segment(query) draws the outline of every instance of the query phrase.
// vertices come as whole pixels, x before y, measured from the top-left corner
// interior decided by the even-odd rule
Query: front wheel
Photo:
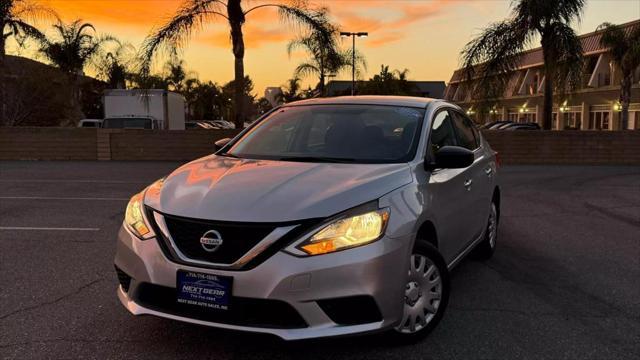
[[[419,242],[411,254],[403,306],[403,314],[401,322],[394,328],[394,337],[403,342],[413,342],[421,339],[434,329],[443,316],[448,303],[450,288],[448,269],[442,257],[434,247],[428,244]]]
[[[486,260],[492,257],[493,253],[495,252],[497,239],[498,225],[498,213],[496,204],[493,201],[491,204],[490,212],[486,227],[484,238],[476,247],[473,251],[473,256],[478,259],[482,260]]]

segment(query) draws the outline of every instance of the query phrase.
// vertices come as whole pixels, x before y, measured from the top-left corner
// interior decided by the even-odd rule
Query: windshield
[[[290,161],[376,163],[406,162],[412,159],[415,154],[419,130],[424,116],[424,110],[419,108],[388,106],[362,105],[314,105],[308,106],[285,107],[276,111],[253,128],[239,140],[224,154],[241,158],[285,160]]]
[[[110,128],[114,129],[119,128],[148,129],[152,129],[152,120],[148,118],[108,118],[103,120],[102,128]]]

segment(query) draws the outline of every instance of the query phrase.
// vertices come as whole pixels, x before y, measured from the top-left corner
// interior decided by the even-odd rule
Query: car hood
[[[385,194],[412,181],[408,164],[363,164],[317,163],[238,159],[213,155],[189,163],[177,169],[166,178],[160,191],[146,192],[145,204],[163,213],[186,217],[224,221],[257,222],[282,222],[330,216],[342,211],[379,198]]]

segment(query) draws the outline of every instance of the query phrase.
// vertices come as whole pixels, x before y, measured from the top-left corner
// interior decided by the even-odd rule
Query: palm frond
[[[619,64],[621,63],[624,56],[627,51],[628,47],[625,31],[620,26],[609,23],[603,23],[596,29],[603,32],[600,39],[600,44],[604,47],[608,48],[613,59]]]
[[[221,0],[188,0],[180,7],[175,15],[164,25],[154,30],[145,40],[142,46],[141,53],[141,73],[148,75],[154,55],[160,50],[167,50],[174,53],[178,48],[184,47],[185,43],[195,31],[200,30],[206,21],[216,17],[229,18],[220,11],[220,5],[225,5]]]
[[[496,98],[503,94],[509,79],[508,74],[516,69],[520,63],[521,53],[531,43],[532,35],[526,26],[513,20],[506,21],[492,24],[477,37],[466,45],[462,52],[463,75],[476,93],[483,98]]]
[[[12,19],[6,24],[11,30],[11,34],[4,34],[8,37],[9,35],[13,36],[20,46],[23,46],[26,40],[33,39],[38,41],[42,41],[45,37],[43,33],[33,26],[20,19]]]
[[[583,50],[581,42],[574,30],[569,25],[558,22],[550,26],[547,30],[547,35],[551,40],[547,50],[552,54],[552,62],[547,61],[545,65],[555,67],[555,77],[556,89],[561,96],[568,87],[574,89],[580,83],[584,66],[583,55]]]
[[[294,75],[297,79],[297,77],[301,77],[303,78],[309,76],[314,76],[320,74],[320,70],[315,64],[309,63],[302,63],[297,66],[294,71]]]
[[[556,22],[569,23],[575,20],[580,21],[586,0],[512,0],[512,18],[516,23],[525,24],[531,29],[541,30],[550,23]]]

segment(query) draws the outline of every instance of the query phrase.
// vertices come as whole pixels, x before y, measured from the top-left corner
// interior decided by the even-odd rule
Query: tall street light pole
[[[355,94],[355,66],[356,58],[355,45],[355,41],[356,37],[368,37],[368,32],[340,32],[340,36],[344,38],[347,37],[352,37],[352,78],[351,95],[354,96]]]

